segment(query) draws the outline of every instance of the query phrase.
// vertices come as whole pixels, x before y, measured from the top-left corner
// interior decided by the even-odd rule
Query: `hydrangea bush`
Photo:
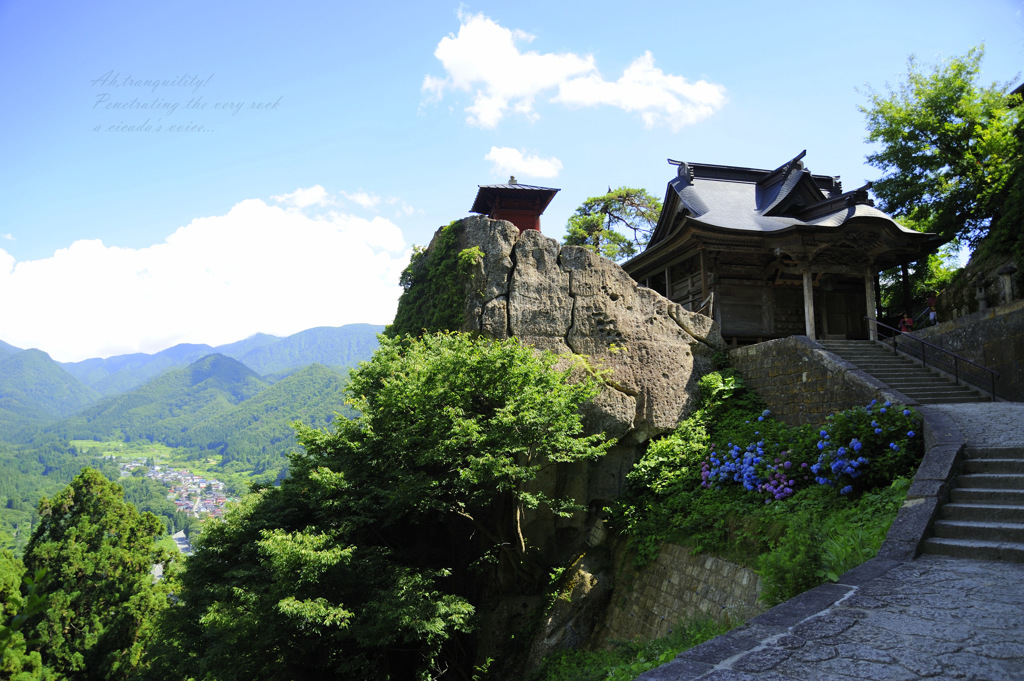
[[[922,444],[914,429],[919,429],[920,419],[915,410],[886,402],[880,405],[873,400],[869,405],[831,415],[821,430],[810,431],[806,428],[780,432],[776,425],[769,437],[762,437],[762,431],[773,425],[769,410],[764,410],[755,423],[760,428],[752,433],[760,439],[746,443],[728,442],[725,447],[711,446],[712,450],[701,466],[701,487],[718,488],[736,484],[749,492],[763,496],[766,504],[790,497],[800,488],[815,484],[833,487],[842,495],[848,495],[890,483],[897,476],[909,473],[921,456]],[[818,439],[812,448],[807,445],[815,439],[806,435],[812,431]]]

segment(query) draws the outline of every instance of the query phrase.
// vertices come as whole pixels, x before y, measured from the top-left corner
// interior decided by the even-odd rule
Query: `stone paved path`
[[[764,636],[761,645],[720,661],[721,646],[705,644],[640,677],[643,681],[697,679],[704,681],[816,681],[954,679],[1004,681],[1024,679],[1024,564],[976,561],[926,555],[912,562],[901,565],[855,589],[837,605],[785,629],[783,633],[772,633],[771,623],[754,620],[745,627],[747,636]]]
[[[968,446],[983,447],[1003,447],[1024,446],[1024,403],[993,403],[929,405],[928,409],[939,411],[948,415],[960,429]]]
[[[875,559],[843,576],[838,584],[824,584],[758,616],[745,625],[681,654],[674,660],[638,677],[644,681],[911,681],[922,679],[963,679],[971,681],[1024,681],[1024,564],[923,555],[911,561]],[[971,405],[933,405],[955,421],[969,447],[1024,447],[1024,403],[998,403]]]

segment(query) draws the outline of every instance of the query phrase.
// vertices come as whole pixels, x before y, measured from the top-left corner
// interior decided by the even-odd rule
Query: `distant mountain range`
[[[125,392],[170,369],[187,365],[205,356],[216,353],[238,360],[260,375],[272,379],[293,370],[315,363],[338,368],[352,367],[370,357],[377,347],[376,335],[383,331],[383,325],[352,324],[339,327],[316,327],[285,337],[257,334],[242,341],[214,347],[208,345],[180,344],[151,355],[139,353],[61,364],[65,369],[88,386],[106,396]]]
[[[383,326],[355,324],[338,327],[317,327],[283,338],[262,334],[224,346],[181,344],[152,355],[140,353],[71,363],[57,363],[41,350],[22,350],[0,341],[0,440],[24,441],[43,430],[76,439],[144,438],[175,446],[217,448],[227,455],[252,456],[236,449],[249,445],[263,452],[282,440],[291,441],[290,422],[299,419],[314,425],[324,425],[336,410],[342,410],[344,370],[370,358],[378,345],[376,337]]]

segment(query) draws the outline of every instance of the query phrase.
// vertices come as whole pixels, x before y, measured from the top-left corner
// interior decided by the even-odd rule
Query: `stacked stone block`
[[[805,336],[794,336],[730,350],[729,356],[731,363],[740,373],[748,386],[756,392],[768,405],[775,417],[788,424],[822,423],[829,414],[867,404],[874,400],[900,402],[904,401],[881,383],[853,365],[829,353]]]
[[[642,569],[631,569],[617,580],[603,626],[594,634],[604,645],[614,641],[657,638],[667,635],[680,620],[699,615],[708,615],[720,621],[727,617],[734,622],[741,622],[760,611],[758,600],[761,588],[759,577],[752,570],[710,555],[691,555],[691,548],[673,544],[664,544],[655,562]]]

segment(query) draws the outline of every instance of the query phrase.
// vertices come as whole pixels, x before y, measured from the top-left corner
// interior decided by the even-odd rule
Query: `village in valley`
[[[187,470],[170,468],[145,458],[134,458],[120,464],[121,477],[128,477],[138,475],[137,470],[144,470],[144,476],[158,482],[168,488],[168,499],[173,502],[178,511],[197,518],[221,518],[224,514],[227,503],[238,499],[227,495],[225,483],[219,480],[205,477]],[[190,545],[183,531],[172,536],[182,553],[190,553]]]

